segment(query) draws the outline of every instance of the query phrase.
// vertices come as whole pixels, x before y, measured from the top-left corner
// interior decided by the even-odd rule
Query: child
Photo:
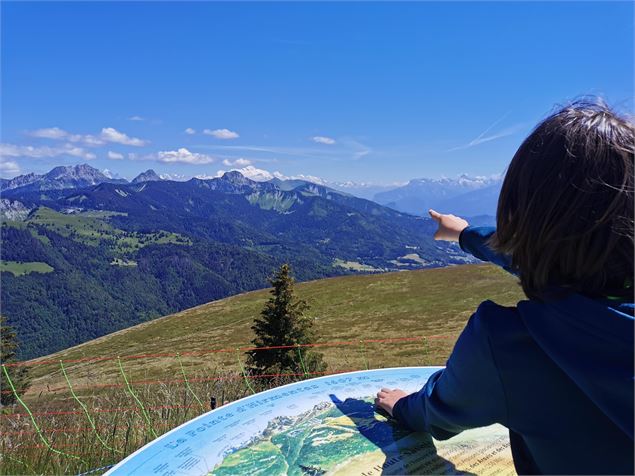
[[[542,121],[518,149],[509,166],[498,202],[497,228],[471,228],[465,220],[430,210],[431,217],[439,224],[435,239],[458,241],[462,249],[481,259],[497,264],[517,275],[528,300],[519,302],[516,307],[502,307],[490,301],[483,302],[472,316],[458,340],[445,369],[434,374],[419,392],[409,395],[400,390],[381,389],[375,403],[412,430],[430,432],[436,439],[447,439],[466,429],[499,423],[509,428],[511,449],[518,474],[633,474],[633,330],[633,227],[635,126],[599,102],[575,102]]]

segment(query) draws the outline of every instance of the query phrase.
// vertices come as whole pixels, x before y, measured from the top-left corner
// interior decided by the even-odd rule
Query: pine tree
[[[291,270],[289,264],[284,264],[270,281],[273,287],[271,291],[272,295],[261,312],[260,317],[256,318],[252,327],[256,337],[251,341],[255,347],[295,346],[315,343],[315,337],[313,330],[313,319],[305,314],[310,308],[304,300],[297,299],[294,293],[294,280],[291,275]],[[247,351],[249,371],[255,374],[304,373],[322,372],[327,368],[320,353],[312,351],[310,347],[295,347],[289,348]]]
[[[15,361],[15,352],[17,348],[16,334],[12,327],[5,324],[6,319],[0,315],[0,363],[5,364],[10,363]],[[5,367],[17,392],[20,396],[26,391],[29,385],[28,371],[26,367],[20,366]],[[0,395],[0,403],[2,406],[16,404],[16,398],[13,392],[8,392],[11,388],[5,376],[4,370],[0,370],[0,388],[3,392]]]

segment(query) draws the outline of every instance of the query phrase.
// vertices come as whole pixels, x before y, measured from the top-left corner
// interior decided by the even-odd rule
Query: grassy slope
[[[54,271],[54,268],[43,262],[27,262],[5,261],[0,261],[0,271],[10,272],[16,276],[20,276],[32,273],[48,273]]]
[[[92,246],[97,246],[103,240],[111,240],[116,251],[120,253],[130,252],[150,244],[167,244],[171,243],[187,245],[191,244],[190,239],[174,233],[162,231],[151,233],[144,233],[128,232],[116,228],[108,223],[108,219],[112,216],[123,214],[117,212],[101,211],[94,211],[71,214],[60,213],[46,207],[40,207],[24,222],[6,222],[12,226],[20,227],[30,223],[48,228],[66,237],[70,237],[79,242]]]
[[[427,354],[423,353],[423,342],[384,345],[368,343],[365,352],[370,367],[431,364],[443,364],[453,345],[457,335],[480,302],[489,299],[504,305],[513,305],[524,296],[514,278],[503,271],[488,265],[467,265],[445,268],[374,275],[340,277],[297,284],[297,294],[311,305],[311,315],[316,317],[316,326],[321,342],[423,336],[443,334],[451,338],[430,341]],[[267,290],[260,290],[209,303],[124,330],[37,360],[75,359],[88,357],[185,352],[250,345],[252,320],[259,312],[269,295]],[[172,357],[147,359],[121,359],[131,380],[176,378],[180,377],[178,361]],[[68,364],[67,369],[76,386],[98,383],[121,383],[115,359],[95,362]],[[235,370],[237,366],[236,353],[229,352],[183,357],[184,365],[190,375],[204,375],[214,369]],[[366,365],[358,346],[323,347],[330,370],[359,369]],[[56,365],[40,365],[32,367],[33,384],[29,394],[33,396],[46,388],[64,387],[63,379]]]

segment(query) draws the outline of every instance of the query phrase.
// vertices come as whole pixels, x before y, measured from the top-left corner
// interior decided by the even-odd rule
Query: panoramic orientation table
[[[448,440],[436,441],[428,433],[412,433],[374,409],[374,398],[380,387],[401,388],[407,392],[416,392],[439,367],[409,367],[372,370],[338,374],[293,383],[244,398],[204,414],[166,433],[121,461],[105,474],[112,475],[270,475],[285,474],[302,476],[311,475],[448,474],[515,474],[506,428],[498,425],[466,431]]]

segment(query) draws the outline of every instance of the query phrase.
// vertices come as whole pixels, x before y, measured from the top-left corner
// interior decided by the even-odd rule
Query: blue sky
[[[600,94],[623,111],[633,113],[633,2],[353,3],[183,3],[117,2],[21,3],[1,2],[2,177],[49,170],[53,165],[86,163],[130,178],[146,168],[177,175],[214,175],[220,170],[249,167],[290,176],[311,175],[334,181],[395,183],[418,177],[497,174],[502,172],[516,149],[533,126],[557,104],[585,94]]]

